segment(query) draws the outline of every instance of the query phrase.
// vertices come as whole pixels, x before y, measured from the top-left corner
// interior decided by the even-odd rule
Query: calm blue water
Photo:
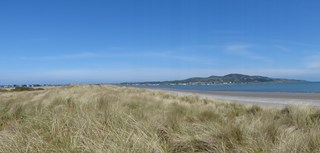
[[[282,83],[262,84],[256,84],[226,85],[218,85],[202,86],[198,85],[182,86],[139,86],[137,87],[156,88],[164,88],[173,89],[194,90],[215,91],[232,91],[253,92],[277,92],[298,93],[320,93],[320,82],[301,82],[297,83]]]

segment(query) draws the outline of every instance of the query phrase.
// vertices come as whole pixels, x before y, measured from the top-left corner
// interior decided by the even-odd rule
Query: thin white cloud
[[[309,63],[308,62],[308,67],[313,68],[320,69],[320,62],[318,61],[314,61]]]
[[[216,64],[215,60],[211,59],[206,59],[193,56],[189,56],[178,54],[174,52],[166,51],[146,51],[142,52],[143,51],[139,52],[83,52],[72,54],[50,55],[52,56],[26,56],[17,58],[20,60],[45,61],[51,61],[72,60],[87,59],[108,58],[131,58],[150,59],[172,60],[183,62],[186,62],[199,64],[212,65]]]
[[[100,57],[100,55],[95,53],[85,52],[80,52],[82,53],[72,54],[57,55],[47,56],[32,56],[34,57],[29,56],[19,57],[20,60],[66,60],[75,59],[92,58],[96,58]]]
[[[210,32],[214,34],[225,35],[241,35],[245,33],[243,31],[229,30],[214,30]]]
[[[241,44],[239,45],[226,45],[225,48],[227,51],[236,52],[247,51],[247,50],[252,48],[254,46],[250,45]]]
[[[46,38],[42,37],[43,38],[40,37],[38,38],[31,38],[28,40],[37,42],[40,41],[40,42],[43,41],[48,41],[49,39],[50,38]]]
[[[86,59],[105,58],[126,57],[135,57],[145,55],[149,55],[146,53],[147,54],[141,53],[123,52],[78,52],[80,53],[68,54],[62,54],[46,56],[27,56],[21,57],[18,59],[23,60],[62,60],[69,60]]]
[[[254,52],[250,50],[254,50],[254,46],[252,45],[242,44],[238,45],[240,44],[233,45],[228,45],[224,46],[225,52],[231,55],[240,56],[249,59],[262,61],[267,62],[271,62],[273,61],[269,58],[265,56],[260,55],[255,52]]]
[[[202,57],[196,56],[189,56],[178,54],[171,52],[155,52],[151,53],[143,54],[144,56],[149,57],[157,58],[168,59],[180,61],[185,62],[189,62],[197,64],[212,65],[216,65],[218,61],[217,59],[213,59],[213,58],[210,59]]]
[[[274,47],[278,50],[282,52],[288,53],[293,52],[291,51],[293,50],[288,47],[281,45],[274,45]]]
[[[167,80],[182,79],[197,76],[224,75],[230,73],[240,73],[252,75],[260,75],[281,78],[316,80],[320,77],[320,71],[315,71],[315,69],[320,69],[320,53],[306,58],[304,62],[301,65],[305,64],[306,69],[291,68],[264,68],[247,68],[243,69],[236,67],[233,69],[215,67],[212,69],[206,69],[201,67],[193,68],[170,68],[166,67],[153,69],[151,68],[135,67],[133,66],[129,68],[122,65],[114,69],[110,67],[103,69],[99,68],[87,69],[76,68],[72,69],[41,70],[17,73],[14,75],[10,73],[1,76],[0,79],[7,81],[16,80],[24,81],[27,83],[31,81],[37,83],[41,80],[57,83],[61,82],[66,83],[91,83],[89,82],[104,83],[130,81],[146,81]],[[187,62],[200,64],[213,65],[222,61],[207,57],[203,57],[199,55],[192,56],[188,56],[181,50],[178,51],[174,50],[168,51],[157,51],[125,52],[121,51],[117,52],[82,52],[75,54],[57,55],[53,56],[23,57],[24,60],[69,60],[84,59],[107,58],[118,58],[127,57],[139,59],[144,58],[167,60],[176,60],[182,62]],[[213,49],[217,51],[221,50],[231,56],[237,56],[253,60],[258,60],[266,62],[270,62],[270,59],[257,53],[255,49],[260,47],[255,45],[241,44],[235,44],[231,45],[221,45],[219,46],[213,45],[194,47],[192,49],[197,50],[205,48],[209,50]],[[287,48],[281,48],[284,50]]]
[[[305,64],[307,68],[316,69],[320,69],[320,54],[318,54],[310,56],[305,59]]]

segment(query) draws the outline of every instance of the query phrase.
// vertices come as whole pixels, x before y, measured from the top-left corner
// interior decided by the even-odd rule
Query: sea
[[[279,83],[257,84],[232,84],[210,85],[166,85],[150,86],[146,86],[140,85],[134,87],[152,88],[165,89],[186,90],[210,91],[227,91],[248,92],[265,92],[286,93],[320,93],[320,82],[296,82],[294,83]]]

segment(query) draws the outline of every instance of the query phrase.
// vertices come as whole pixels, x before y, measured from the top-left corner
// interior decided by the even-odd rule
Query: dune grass
[[[269,152],[320,152],[320,110],[306,106],[288,106],[284,108],[271,108],[248,105],[243,105],[205,99],[196,96],[182,95],[174,95],[158,91],[103,85],[81,85],[51,88],[41,91],[7,92],[0,93],[0,152],[107,152],[131,153],[136,152],[154,152],[158,153],[173,152],[249,152],[256,153]]]

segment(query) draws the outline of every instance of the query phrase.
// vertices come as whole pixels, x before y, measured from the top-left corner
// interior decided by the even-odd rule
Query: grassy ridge
[[[291,106],[279,109],[273,108],[264,108],[256,106],[249,106],[202,99],[196,96],[180,96],[142,89],[126,88],[103,85],[84,85],[80,86],[73,86],[52,88],[41,91],[11,92],[0,93],[0,152],[131,152],[243,152],[320,152],[320,111],[311,107],[303,106],[299,107]]]

